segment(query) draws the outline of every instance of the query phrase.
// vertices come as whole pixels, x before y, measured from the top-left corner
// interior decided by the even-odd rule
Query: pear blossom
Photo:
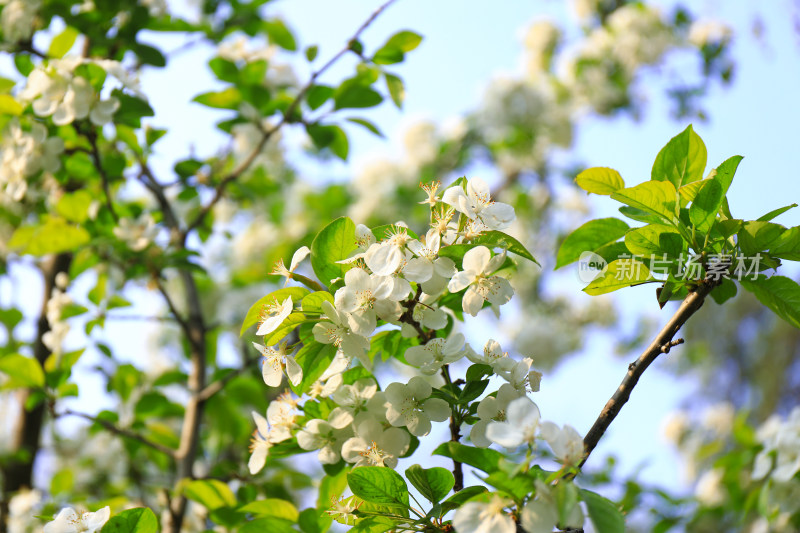
[[[423,327],[435,330],[442,329],[447,325],[448,319],[447,313],[435,305],[436,297],[423,292],[418,301],[414,306],[412,310],[412,316],[413,320]],[[404,337],[409,338],[416,337],[418,334],[415,328],[410,324],[403,322],[401,326],[401,332]]]
[[[432,208],[441,200],[436,194],[438,190],[441,185],[441,181],[433,181],[433,182],[426,184],[421,183],[420,186],[427,195],[427,198],[424,200],[417,203],[421,204],[427,204]]]
[[[535,482],[536,486],[536,497],[524,506],[520,514],[522,528],[528,533],[551,533],[556,526],[562,528],[581,529],[584,522],[583,512],[577,502],[574,502],[572,507],[564,510],[567,517],[564,523],[559,523],[559,505],[550,487],[538,478]]]
[[[341,374],[336,374],[325,380],[319,379],[312,384],[308,393],[311,398],[328,398],[342,385],[343,379]]]
[[[499,366],[494,371],[521,393],[525,393],[529,390],[532,392],[538,392],[540,388],[540,384],[542,376],[541,372],[530,369],[533,363],[533,359],[525,357],[522,361],[517,361],[507,369]]]
[[[286,278],[286,284],[293,277],[293,273],[302,261],[310,254],[310,250],[307,246],[303,246],[296,251],[293,255],[290,263],[290,267],[287,269],[281,257],[276,264],[271,273],[275,275],[280,275]]]
[[[527,397],[521,397],[510,402],[506,410],[506,420],[502,422],[489,422],[485,433],[488,439],[507,448],[515,448],[524,443],[533,444],[540,419],[540,412],[537,405]]]
[[[253,432],[249,449],[251,453],[248,463],[248,467],[251,475],[257,474],[264,466],[270,449],[273,444],[269,437],[270,431],[266,419],[253,411],[252,414],[258,428]]]
[[[29,130],[24,129],[16,119],[11,121],[0,145],[0,187],[4,187],[6,195],[14,201],[20,201],[26,193],[28,185],[28,179],[41,171],[52,173],[58,171],[61,165],[60,157],[64,150],[64,141],[59,136],[49,137],[47,129],[43,124],[35,122],[31,124]]]
[[[491,275],[505,262],[505,253],[491,257],[491,253],[486,246],[478,246],[466,252],[463,259],[463,266],[464,270],[455,274],[448,284],[448,289],[452,294],[468,288],[462,300],[462,307],[465,312],[473,316],[477,315],[486,300],[494,305],[501,305],[507,303],[513,295],[513,289],[508,281],[501,277]]]
[[[340,524],[353,526],[357,517],[355,512],[363,501],[355,496],[352,496],[339,500],[335,496],[332,500],[332,506],[324,512]]]
[[[410,444],[410,438],[408,432],[396,427],[384,428],[380,422],[373,418],[365,418],[355,427],[355,436],[347,440],[342,447],[342,456],[344,460],[357,466],[386,466],[390,468],[396,468],[399,457],[407,451]]]
[[[757,437],[764,447],[756,456],[752,475],[754,479],[762,479],[771,471],[770,477],[774,480],[783,483],[790,481],[800,469],[800,407],[795,407],[784,421],[777,415],[773,415],[757,430]],[[774,466],[772,459],[774,454]]]
[[[432,339],[424,345],[413,346],[408,348],[405,353],[406,361],[411,365],[419,368],[422,373],[430,375],[437,373],[442,366],[453,363],[464,357],[465,353],[464,345],[465,339],[463,334],[457,333],[448,339],[438,338]]]
[[[2,28],[4,41],[8,43],[16,43],[27,40],[32,37],[34,30],[34,23],[36,18],[37,12],[41,5],[41,0],[2,0],[0,4],[4,6],[0,15],[0,25]]]
[[[449,280],[456,272],[455,264],[451,258],[437,256],[441,245],[441,237],[438,231],[432,228],[426,234],[424,242],[420,240],[410,240],[406,246],[417,256],[407,261],[402,270],[403,274],[408,280],[422,284],[423,292],[430,294],[437,294],[444,290]]]
[[[577,431],[572,426],[565,424],[562,429],[552,422],[542,422],[539,429],[541,438],[547,441],[556,457],[566,466],[577,466],[583,458],[584,452],[584,448],[583,439]]]
[[[509,375],[517,365],[517,361],[510,357],[507,352],[503,352],[499,343],[493,339],[489,339],[484,346],[483,352],[479,354],[471,350],[467,351],[466,357],[474,364],[482,364],[491,366],[494,372],[499,375]]]
[[[468,181],[465,192],[463,188],[459,186],[450,187],[444,193],[442,197],[443,202],[450,205],[458,211],[466,215],[469,219],[478,221],[491,230],[501,230],[509,227],[515,218],[514,208],[510,205],[491,201],[489,187],[481,178],[473,178]]]
[[[409,236],[405,227],[396,224],[389,233],[388,239],[370,246],[365,253],[364,258],[367,265],[373,274],[380,276],[388,276],[394,274],[402,265],[405,259],[404,249],[406,245],[412,238]]]
[[[253,346],[257,348],[265,359],[262,363],[262,376],[266,385],[272,387],[277,387],[281,383],[284,371],[285,371],[289,380],[292,385],[297,386],[302,379],[302,369],[297,363],[291,354],[291,350],[287,350],[287,342],[283,341],[277,348],[263,346],[257,343],[253,342]]]
[[[366,336],[370,336],[376,327],[377,317],[387,320],[393,320],[399,318],[401,311],[398,302],[406,297],[411,288],[408,283],[393,277],[385,276],[371,275],[361,268],[352,268],[344,275],[345,286],[337,290],[334,301],[337,309],[347,313],[348,323],[355,334]]]
[[[394,382],[388,385],[385,390],[386,399],[388,403],[386,413],[387,419],[392,426],[406,426],[411,434],[418,436],[427,435],[431,429],[431,421],[444,421],[450,416],[450,409],[446,401],[438,398],[430,398],[432,390],[431,385],[418,375],[411,378],[407,384]]]
[[[319,450],[318,458],[322,464],[333,464],[338,462],[341,456],[341,451],[343,443],[352,436],[353,432],[350,426],[352,422],[352,416],[348,416],[338,407],[328,416],[328,421],[320,419],[313,419],[306,422],[304,428],[297,433],[297,443],[303,450]]]
[[[501,422],[506,420],[506,411],[510,402],[521,397],[521,394],[509,384],[503,384],[497,392],[496,396],[488,396],[481,401],[478,405],[477,412],[479,419],[472,427],[470,434],[470,439],[475,446],[483,448],[490,446],[491,442],[486,436],[486,430],[490,422],[495,421]]]
[[[514,503],[511,501],[494,494],[489,502],[481,502],[477,501],[469,502],[458,508],[453,519],[453,525],[457,533],[515,533],[517,529],[514,519],[509,512],[504,509]]]
[[[331,399],[342,408],[351,413],[354,417],[368,409],[368,404],[370,400],[377,392],[377,384],[374,379],[369,378],[365,378],[355,382],[351,385],[347,384],[342,385],[331,395]]]
[[[133,219],[125,217],[120,219],[118,223],[113,229],[114,235],[119,239],[125,242],[130,249],[135,252],[139,252],[147,248],[156,236],[158,229],[152,216],[148,213],[143,213],[137,219]]]
[[[276,330],[291,313],[293,309],[293,303],[290,295],[282,304],[278,304],[277,300],[273,303],[265,306],[260,315],[259,327],[255,335],[266,335]]]
[[[325,316],[329,320],[323,320],[313,326],[312,332],[317,341],[324,344],[333,344],[342,351],[345,356],[351,357],[355,356],[365,362],[362,358],[369,349],[370,344],[368,339],[354,332],[351,328],[349,319],[347,314],[338,310],[329,301],[323,301],[321,305]]]
[[[73,508],[62,508],[54,520],[46,524],[43,529],[44,533],[94,533],[100,530],[110,518],[110,507],[107,506],[95,512],[85,512],[78,514]]]

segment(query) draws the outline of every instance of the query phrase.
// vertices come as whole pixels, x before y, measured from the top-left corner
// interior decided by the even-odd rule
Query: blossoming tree
[[[12,287],[35,270],[44,292],[38,309],[26,285],[0,308],[5,333],[0,360],[10,438],[0,457],[0,531],[38,530],[37,515],[47,518],[44,531],[202,531],[207,529],[317,533],[341,526],[359,531],[575,531],[591,525],[599,532],[623,531],[636,496],[613,502],[584,465],[649,364],[683,341],[675,336],[709,296],[722,304],[741,286],[793,327],[800,325],[797,283],[773,273],[783,260],[800,259],[800,233],[771,221],[790,205],[751,221],[735,218],[726,197],[740,158],[734,156],[707,172],[706,148],[691,126],[675,137],[656,156],[651,180],[631,187],[612,169],[595,167],[576,175],[578,188],[619,201],[629,223],[616,218],[591,219],[557,244],[551,151],[571,144],[578,117],[638,111],[635,83],[643,68],[664,63],[669,52],[690,53],[701,67],[697,80],[668,89],[681,115],[696,113],[707,85],[730,80],[729,32],[724,26],[695,21],[683,8],[667,15],[638,2],[576,2],[583,36],[570,51],[553,23],[536,22],[526,38],[526,77],[494,81],[484,104],[450,132],[425,123],[408,135],[409,162],[386,161],[354,178],[352,188],[331,182],[312,189],[290,163],[282,132],[303,132],[315,157],[348,159],[350,126],[381,134],[377,125],[357,114],[388,99],[401,108],[406,90],[397,69],[423,38],[411,30],[398,31],[370,48],[362,36],[393,2],[376,7],[340,49],[325,56],[315,44],[302,49],[310,76],[301,82],[283,58],[299,50],[296,38],[265,0],[205,0],[185,15],[162,0],[6,0],[0,4],[3,46],[13,70],[0,80],[2,273]],[[539,290],[548,278],[536,259],[556,256],[556,269],[586,259],[603,266],[584,291],[594,295],[648,282],[659,287],[657,304],[681,301],[673,317],[636,361],[587,434],[543,419],[534,397],[543,375],[521,331],[515,349],[505,350],[494,338],[476,340],[463,326],[465,315],[489,323],[491,312],[508,317],[511,298],[545,326],[540,338],[565,339],[552,360],[577,347],[590,322],[574,319]],[[732,485],[738,471],[752,472],[739,492],[706,491],[694,519],[715,516],[763,527],[796,525],[797,415],[771,418],[757,433],[742,420],[703,478],[704,486]],[[216,127],[230,143],[213,154],[172,155],[171,170],[158,162],[167,134],[137,77],[168,66],[183,49],[214,45],[208,65],[218,85],[193,97],[193,104],[224,113]],[[159,343],[148,356],[123,357],[124,343],[107,334],[117,320],[161,323]],[[70,399],[87,391],[82,360],[92,356],[114,408],[80,411]],[[502,175],[492,186],[478,177],[451,178],[487,153]],[[682,427],[674,432],[687,454],[700,453],[705,435],[692,436]],[[333,81],[329,71],[344,58],[356,60],[351,77]],[[177,34],[187,41],[179,50],[165,54],[161,41]],[[88,435],[69,434],[75,419],[88,421]],[[449,467],[433,466],[421,449],[429,448]],[[47,473],[47,486],[36,487],[34,468]],[[525,189],[545,200],[532,206]],[[448,437],[433,443],[443,426]]]

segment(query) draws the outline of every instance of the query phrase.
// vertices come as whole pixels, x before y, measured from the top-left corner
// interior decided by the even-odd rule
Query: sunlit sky
[[[732,24],[736,34],[733,51],[737,66],[734,84],[724,89],[715,88],[703,103],[710,120],[694,124],[708,147],[709,165],[715,166],[733,154],[745,155],[730,193],[731,210],[740,218],[755,218],[774,208],[800,200],[796,171],[800,166],[798,88],[800,84],[800,37],[793,28],[791,18],[800,8],[789,0],[775,1],[760,8],[750,1],[719,1],[693,2],[694,12]],[[351,133],[351,159],[347,166],[333,162],[322,169],[301,163],[317,179],[344,179],[376,153],[400,154],[402,126],[418,118],[445,121],[476,108],[491,76],[521,71],[521,40],[526,25],[542,15],[578,30],[564,1],[486,3],[475,0],[399,0],[363,35],[367,47],[378,45],[397,29],[411,29],[425,36],[422,46],[407,56],[407,62],[396,69],[406,82],[407,99],[402,113],[388,103],[366,114],[388,137],[380,140],[353,126]],[[675,487],[682,482],[676,456],[661,441],[659,425],[663,417],[697,389],[697,384],[683,378],[679,381],[658,370],[658,362],[648,372],[595,454],[599,457],[612,451],[621,457],[624,472],[631,472],[644,461],[648,465],[641,471],[642,479]],[[660,72],[649,72],[638,88],[649,101],[639,122],[627,117],[608,119],[585,118],[577,127],[576,143],[571,155],[591,166],[608,166],[619,170],[629,185],[649,179],[651,164],[660,147],[687,125],[668,118],[668,105],[660,90]],[[153,125],[169,127],[171,134],[159,143],[161,168],[169,169],[169,161],[185,153],[190,143],[202,154],[217,150],[223,137],[208,133],[210,121],[220,116],[187,101],[215,84],[209,72],[196,69],[212,51],[202,48],[179,55],[167,70],[149,72],[143,78],[144,89],[157,113]],[[597,336],[583,352],[544,377],[541,391],[533,396],[546,419],[572,424],[584,435],[626,371],[628,361],[614,357],[611,339]],[[320,44],[318,65],[337,51],[380,2],[361,0],[279,0],[272,4],[296,32],[301,46]],[[632,318],[645,311],[666,322],[669,307],[659,315],[653,308],[652,287],[627,290],[627,295],[617,299],[623,317]],[[572,290],[576,299],[589,299],[574,276],[564,274],[562,291]],[[342,79],[352,73],[353,63],[342,62],[321,81]],[[800,224],[800,208],[783,215],[776,221],[788,226]],[[166,50],[177,47],[183,40],[152,36],[145,40],[163,43]],[[613,202],[591,201],[602,215],[612,215]],[[752,26],[759,17],[765,29],[762,39],[753,37]],[[127,345],[122,356],[135,360],[137,351],[145,346]],[[298,74],[303,81],[309,71],[299,58]],[[116,335],[112,325],[108,337]],[[657,2],[669,7],[674,2]]]

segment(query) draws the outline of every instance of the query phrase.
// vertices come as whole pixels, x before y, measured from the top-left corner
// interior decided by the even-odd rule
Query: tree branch
[[[133,440],[137,441],[153,449],[173,458],[175,457],[175,450],[150,440],[143,436],[130,430],[118,427],[109,421],[98,418],[91,415],[66,409],[63,412],[54,414],[55,417],[70,416],[75,416],[100,425],[105,429],[117,435]]]
[[[453,488],[454,492],[459,492],[464,488],[463,473],[463,468],[462,463],[453,459],[453,474],[455,482]],[[461,437],[460,430],[460,423],[457,419],[457,415],[456,408],[451,407],[451,413],[449,426],[452,442],[459,442]],[[452,381],[449,372],[449,365],[444,365],[441,369],[441,373],[447,385],[452,389]]]
[[[102,165],[101,158],[97,142],[97,133],[91,128],[90,128],[83,132],[91,144],[91,153],[97,170],[100,176],[107,207],[114,221],[118,222],[119,218],[114,208],[110,191],[110,182],[109,177]]]
[[[192,230],[198,227],[213,208],[222,198],[228,185],[248,170],[262,151],[271,137],[286,124],[291,121],[293,115],[310,89],[314,86],[317,79],[346,54],[352,50],[352,46],[360,36],[374,21],[385,10],[397,0],[389,0],[383,4],[361,25],[343,48],[323,65],[320,69],[312,73],[308,81],[300,90],[276,124],[267,130],[262,130],[262,137],[254,150],[236,167],[230,173],[223,177],[217,185],[212,199],[206,204],[189,224],[183,234],[184,241]]]
[[[668,353],[671,347],[682,343],[683,339],[672,340],[683,325],[702,305],[706,297],[719,282],[707,281],[702,282],[694,291],[689,293],[673,316],[638,359],[629,365],[628,370],[620,385],[606,404],[594,424],[584,438],[584,456],[579,466],[582,467],[610,425],[619,413],[623,405],[629,400],[631,392],[648,366],[662,353]]]
[[[259,355],[258,357],[246,359],[241,367],[233,370],[221,378],[206,386],[197,396],[203,401],[206,401],[222,390],[229,381],[251,369],[251,365],[256,363],[261,356]]]

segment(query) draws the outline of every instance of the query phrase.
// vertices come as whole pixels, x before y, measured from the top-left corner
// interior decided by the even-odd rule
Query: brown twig
[[[449,423],[449,427],[451,436],[450,442],[459,442],[461,437],[460,430],[460,417],[457,417],[457,413],[456,408],[451,408],[451,414]],[[464,488],[463,471],[462,463],[453,458],[453,475],[455,481],[453,491],[458,492]],[[449,365],[444,365],[441,369],[441,373],[447,385],[452,389],[452,381],[449,372]]]
[[[228,185],[244,173],[254,162],[272,136],[291,120],[293,115],[308,92],[314,85],[318,78],[323,74],[343,56],[352,50],[352,46],[366,29],[373,23],[376,18],[396,0],[388,0],[375,11],[371,15],[357,30],[344,47],[320,68],[312,73],[308,81],[300,90],[276,124],[267,130],[263,130],[261,139],[253,151],[236,167],[219,181],[215,189],[214,196],[199,212],[189,224],[183,234],[184,241],[189,233],[200,225],[208,214],[223,196]]]
[[[68,409],[54,415],[55,417],[70,416],[75,416],[100,425],[105,429],[117,435],[133,440],[137,441],[145,445],[170,457],[175,457],[175,450],[150,440],[143,436],[130,430],[119,427],[109,421],[84,413],[78,412]]]
[[[206,386],[198,395],[199,399],[206,401],[222,390],[229,381],[252,369],[251,365],[255,364],[261,356],[253,358],[249,358],[243,362],[242,366],[233,370],[221,378]]]
[[[707,281],[699,284],[695,290],[689,293],[673,316],[638,359],[629,365],[628,370],[620,385],[608,401],[595,422],[584,438],[584,456],[579,466],[582,467],[608,428],[630,397],[631,393],[642,375],[649,365],[662,353],[668,353],[671,347],[683,343],[683,339],[672,340],[686,321],[701,307],[706,297],[718,283]]]
[[[91,127],[84,132],[91,145],[91,154],[93,158],[95,166],[101,178],[101,182],[106,202],[106,206],[115,222],[119,222],[119,218],[114,208],[110,190],[110,182],[109,177],[102,165],[102,161],[97,142],[97,134]]]

